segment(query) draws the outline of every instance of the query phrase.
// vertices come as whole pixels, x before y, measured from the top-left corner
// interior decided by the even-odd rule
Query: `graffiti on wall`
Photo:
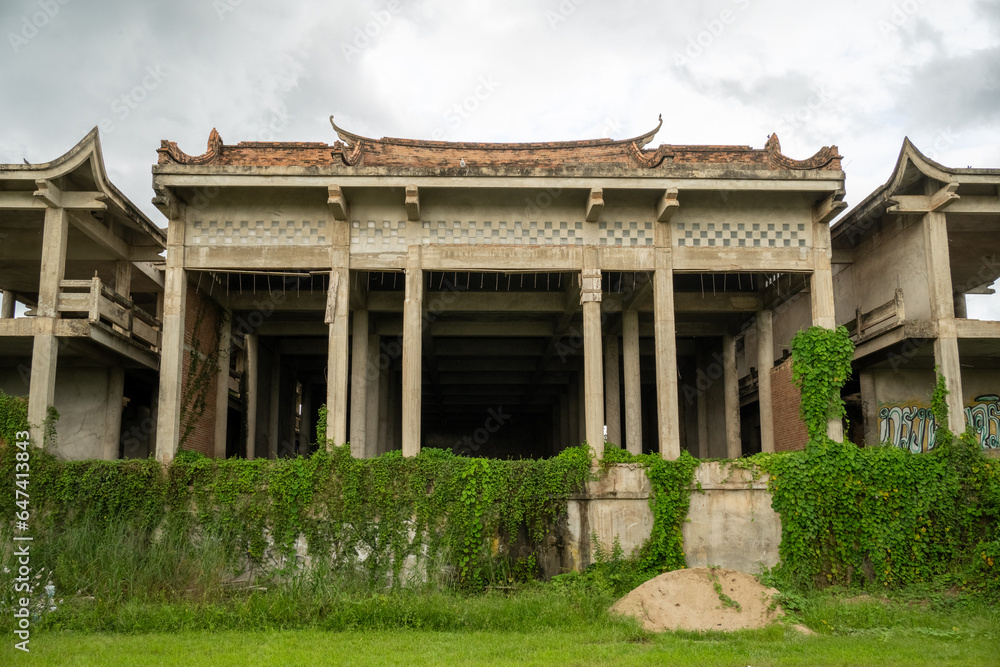
[[[916,453],[928,451],[934,448],[936,426],[933,414],[928,407],[916,405],[881,406],[878,417],[880,442],[889,444]],[[974,404],[964,409],[966,424],[972,427],[983,449],[1000,449],[1000,395],[988,394],[975,397]]]

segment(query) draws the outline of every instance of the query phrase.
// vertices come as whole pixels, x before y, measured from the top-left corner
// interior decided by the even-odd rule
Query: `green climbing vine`
[[[609,558],[606,553],[606,547],[594,541],[594,562],[585,576],[607,581],[615,594],[624,594],[641,583],[664,572],[684,568],[686,564],[683,544],[682,527],[690,506],[690,499],[694,486],[694,472],[700,462],[683,450],[677,460],[665,460],[657,454],[633,455],[618,447],[606,445],[601,463],[603,469],[613,464],[635,464],[643,467],[651,485],[650,507],[653,514],[653,524],[650,536],[634,554],[626,557],[616,543]]]
[[[845,407],[840,392],[850,375],[854,347],[844,326],[833,330],[814,326],[798,332],[792,341],[793,369],[793,380],[801,390],[801,416],[806,425],[810,443],[825,442],[828,420],[845,417]]]
[[[507,573],[532,576],[545,538],[566,509],[568,499],[590,476],[590,451],[573,447],[550,459],[515,461],[462,458],[444,450],[426,449],[411,459],[395,451],[374,459],[352,459],[348,447],[320,448],[312,457],[275,460],[212,459],[183,449],[172,463],[163,467],[154,460],[62,461],[42,450],[33,453],[31,461],[33,522],[37,543],[53,543],[62,534],[89,523],[104,526],[123,524],[145,550],[166,539],[182,544],[211,542],[225,545],[230,571],[294,562],[297,543],[304,538],[311,561],[363,576],[376,585],[403,581],[407,562],[426,574],[468,589],[482,588]],[[23,402],[1,396],[0,436],[23,427]],[[64,567],[63,573],[80,569],[71,553],[51,554],[51,564],[42,551],[37,566]],[[0,445],[0,481],[14,479],[14,448]],[[2,483],[0,504],[13,505],[13,483]],[[67,573],[60,586],[79,588]]]
[[[886,588],[933,582],[969,589],[1000,591],[1000,578],[993,564],[1000,560],[1000,465],[986,459],[971,432],[957,437],[939,426],[936,436],[937,447],[927,454],[913,454],[895,447],[859,448],[851,443],[830,441],[825,435],[826,418],[843,413],[837,394],[849,368],[850,342],[842,333],[808,331],[793,343],[795,373],[802,386],[802,412],[811,440],[807,450],[759,458],[760,465],[769,473],[773,507],[782,517],[782,537],[777,574],[800,586],[839,584]],[[939,376],[932,402],[938,424],[947,424],[944,379]]]

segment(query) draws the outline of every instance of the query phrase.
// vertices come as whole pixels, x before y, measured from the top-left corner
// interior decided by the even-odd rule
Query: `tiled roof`
[[[244,142],[234,145],[225,145],[215,128],[210,134],[207,151],[201,155],[191,156],[181,151],[174,142],[163,140],[159,150],[159,164],[224,165],[259,167],[282,166],[332,166],[425,169],[429,170],[463,168],[516,168],[564,171],[579,168],[604,166],[641,172],[678,166],[701,165],[737,166],[769,170],[841,170],[837,146],[825,147],[806,160],[794,160],[783,155],[776,135],[772,134],[762,150],[746,146],[698,145],[661,145],[654,149],[644,149],[662,125],[662,120],[651,132],[626,140],[599,139],[561,142],[510,143],[454,142],[386,138],[373,139],[350,133],[333,124],[340,140],[331,145],[320,142]]]

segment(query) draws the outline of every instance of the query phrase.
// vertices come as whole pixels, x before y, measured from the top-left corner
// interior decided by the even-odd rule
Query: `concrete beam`
[[[950,182],[931,194],[917,195],[896,195],[891,198],[898,203],[887,208],[887,213],[899,214],[912,213],[922,213],[942,211],[958,202],[962,198],[955,193],[960,184],[956,182]],[[957,208],[953,212],[959,212]]]
[[[419,190],[416,185],[408,185],[405,189],[405,195],[404,204],[408,221],[420,221],[420,211]]]
[[[828,196],[813,207],[813,221],[817,224],[827,224],[843,211],[847,207],[847,203],[842,201],[846,193],[844,189],[839,189]]]
[[[585,218],[587,222],[597,222],[604,208],[603,190],[600,188],[592,188],[590,192],[587,203]]]
[[[665,223],[669,222],[679,208],[678,193],[678,188],[668,188],[659,200],[657,204],[655,217],[656,221]]]
[[[328,188],[328,205],[332,214],[336,220],[345,221],[349,220],[349,204],[340,186],[331,184]]]
[[[385,172],[353,175],[334,172],[335,166],[324,173],[314,167],[263,168],[249,171],[244,167],[206,167],[199,165],[154,166],[154,186],[158,188],[171,187],[201,188],[206,186],[263,188],[286,187],[327,187],[331,179],[336,179],[340,187],[381,189],[386,188],[405,188],[408,184],[429,189],[442,188],[441,177],[432,175],[393,175]],[[670,185],[681,190],[716,191],[830,192],[843,187],[843,173],[834,171],[807,171],[783,172],[783,178],[776,179],[773,170],[745,170],[735,179],[729,166],[716,169],[692,168],[687,173],[670,178]],[[586,191],[593,187],[594,175],[556,177],[546,175],[498,175],[449,177],[446,189],[519,188],[545,190],[551,188]],[[665,179],[661,176],[619,176],[610,173],[601,176],[604,189],[662,191]]]

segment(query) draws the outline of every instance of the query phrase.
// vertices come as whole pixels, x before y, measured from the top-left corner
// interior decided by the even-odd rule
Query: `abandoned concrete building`
[[[29,423],[42,425],[49,406],[55,406],[60,415],[56,424],[60,455],[71,459],[147,456],[154,441],[163,284],[161,263],[167,236],[108,181],[96,128],[66,154],[46,164],[0,165],[0,287],[3,291],[0,325],[0,389],[11,395],[29,395]],[[35,441],[41,442],[41,433],[34,428]]]
[[[834,277],[838,323],[847,325],[856,342],[851,416],[857,427],[852,440],[869,445],[887,442],[917,453],[934,447],[935,422],[929,408],[936,366],[947,381],[950,422],[973,427],[984,449],[1000,450],[1000,322],[967,319],[966,294],[993,294],[990,286],[1000,275],[1000,169],[948,168],[924,156],[909,140],[905,140],[890,179],[844,216],[832,229],[833,255],[844,254],[849,260]]]
[[[945,169],[906,144],[892,179],[831,228],[829,223],[846,208],[841,157],[833,145],[802,161],[787,158],[773,134],[764,147],[649,145],[660,127],[631,139],[509,144],[366,138],[335,126],[335,143],[245,142],[227,146],[213,129],[205,153],[193,156],[164,140],[153,168],[154,203],[167,219],[165,235],[107,182],[95,131],[65,156],[47,165],[0,165],[0,220],[4,317],[0,322],[0,389],[23,395],[29,375],[32,424],[40,423],[49,404],[59,409],[59,451],[70,458],[154,455],[167,463],[181,447],[214,456],[281,457],[310,452],[324,404],[328,437],[366,458],[397,449],[409,456],[428,446],[488,457],[544,457],[585,440],[600,454],[605,442],[674,459],[683,449],[702,459],[802,447],[806,439],[787,357],[791,338],[801,327],[847,325],[857,338],[856,379],[848,388],[851,438],[860,444],[888,441],[908,448],[925,427],[935,364],[948,376],[954,405],[982,430],[984,446],[996,448],[998,323],[962,319],[961,295],[983,291],[997,276],[999,170]],[[14,299],[32,309],[14,319]]]

